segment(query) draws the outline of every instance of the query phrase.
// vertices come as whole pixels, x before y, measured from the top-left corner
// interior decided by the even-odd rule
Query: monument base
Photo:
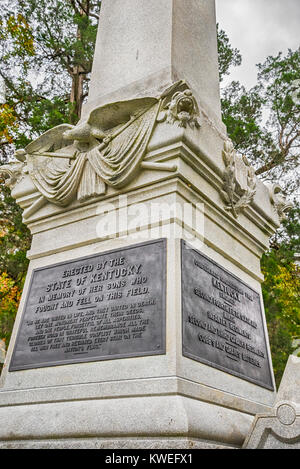
[[[159,449],[174,450],[178,450],[231,449],[235,449],[235,447],[221,445],[194,439],[173,438],[157,439],[158,438],[149,439],[138,438],[132,439],[116,439],[89,438],[87,439],[76,439],[54,440],[51,439],[43,441],[36,440],[34,441],[21,441],[10,443],[0,447],[2,449],[79,449],[122,450],[133,449],[137,450],[141,449],[152,450]]]
[[[183,379],[171,378],[154,380],[138,380],[132,383],[128,382],[111,383],[110,396],[105,395],[105,384],[94,384],[44,390],[40,389],[3,393],[2,401],[11,404],[0,408],[1,429],[0,434],[0,449],[40,448],[44,449],[67,448],[122,449],[206,449],[241,448],[254,417],[243,411],[239,411],[195,399],[201,389],[191,389],[193,384]],[[242,406],[241,400],[236,398],[236,406]],[[123,398],[114,394],[118,389]],[[132,397],[123,397],[130,392]],[[224,405],[227,398],[224,394]],[[181,395],[185,388],[185,395]],[[106,383],[108,389],[110,383]]]
[[[102,256],[109,251],[115,258],[121,250],[133,249],[137,242],[129,236],[91,242],[89,238],[95,231],[95,224],[99,222],[99,216],[93,216],[88,219],[94,227],[85,225],[85,243],[80,243],[78,226],[71,228],[76,231],[79,245],[70,247],[65,242],[65,250],[59,249],[54,253],[41,252],[44,243],[50,248],[50,241],[62,242],[55,225],[53,236],[42,233],[38,243],[33,245],[29,270],[12,339],[1,378],[0,403],[0,448],[65,448],[140,449],[154,448],[168,449],[241,448],[256,414],[269,412],[274,400],[274,391],[245,379],[233,371],[218,368],[184,356],[182,329],[184,322],[182,310],[182,239],[167,239],[165,251],[166,277],[166,309],[159,317],[165,317],[165,351],[155,354],[109,359],[45,366],[22,369],[20,364],[12,371],[8,368],[14,364],[12,357],[23,318],[27,310],[26,299],[29,294],[33,273],[54,265],[65,265],[65,269],[70,270],[69,263],[75,259],[88,258],[88,265],[95,254]],[[196,238],[194,246],[205,255],[232,272],[258,290],[259,282],[236,265]],[[174,232],[180,227],[177,218],[166,221],[165,227]],[[143,232],[148,244],[154,242],[153,229],[148,225]],[[147,268],[148,283],[155,276]],[[187,238],[187,232],[183,229],[181,233],[183,239]],[[22,324],[27,327],[40,318]],[[205,312],[210,306],[209,302],[205,307]]]
[[[33,237],[28,257],[30,262],[22,296],[0,382],[0,448],[163,448],[168,449],[241,448],[248,434],[255,415],[270,412],[276,396],[261,289],[262,275],[259,261],[278,225],[286,203],[278,191],[258,181],[246,158],[237,155],[221,121],[214,0],[189,0],[190,8],[178,0],[125,1],[102,1],[101,25],[88,102],[77,127],[56,126],[18,153],[19,162],[0,167]],[[111,46],[118,61],[112,60]],[[126,13],[126,18],[119,14],[121,7]]]
[[[257,415],[252,425],[250,432],[245,441],[243,448],[246,449],[300,449],[300,360],[298,356],[291,355],[287,363],[280,385],[277,396],[276,402],[272,410],[266,414],[261,414]]]

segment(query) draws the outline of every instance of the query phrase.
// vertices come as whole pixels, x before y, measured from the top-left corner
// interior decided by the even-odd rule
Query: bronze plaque
[[[238,278],[190,246],[182,240],[182,304],[183,326],[183,355],[254,383],[270,390],[274,390],[263,322],[260,298],[259,294]]]
[[[34,270],[10,366],[10,371],[70,364],[74,363],[152,355],[165,353],[165,314],[166,240],[157,240],[46,267]]]

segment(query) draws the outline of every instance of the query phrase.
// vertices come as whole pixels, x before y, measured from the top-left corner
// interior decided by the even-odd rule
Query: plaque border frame
[[[135,358],[158,355],[166,355],[166,301],[167,295],[166,288],[167,284],[166,280],[167,276],[167,238],[159,238],[161,239],[147,241],[113,249],[96,254],[92,254],[87,256],[82,256],[74,259],[56,263],[41,267],[32,270],[31,276],[21,317],[8,369],[8,372],[15,372],[27,370],[45,368],[57,366],[61,366],[84,363],[91,363],[129,358]],[[115,355],[106,355],[102,357],[94,357],[73,359],[69,359],[44,363],[37,363],[30,365],[14,366],[13,363],[16,352],[19,337],[21,333],[22,326],[25,319],[25,315],[35,271],[36,272],[63,265],[67,265],[72,263],[90,259],[100,256],[127,250],[135,248],[158,243],[162,243],[162,258],[161,258],[163,270],[162,287],[162,310],[161,333],[161,345],[160,349],[151,351],[127,353]]]
[[[180,255],[181,259],[180,266],[181,264],[181,309],[182,331],[182,355],[185,357],[219,370],[247,381],[274,392],[276,389],[271,364],[271,357],[268,344],[263,316],[263,311],[260,294],[246,283],[228,270],[191,245],[185,240],[181,239],[181,251]],[[184,302],[183,293],[183,250],[185,246],[189,246],[189,248],[202,256],[217,267],[233,277],[253,292],[258,295],[259,303],[260,316],[263,328],[263,336],[265,343],[267,355],[268,367],[272,385],[265,383],[254,378],[248,377],[248,376],[215,363],[206,359],[193,354],[186,350],[186,347],[184,343],[184,317],[183,300]]]

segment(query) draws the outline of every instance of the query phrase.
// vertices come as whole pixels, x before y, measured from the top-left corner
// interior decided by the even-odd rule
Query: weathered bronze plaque
[[[271,390],[275,389],[273,385],[262,316],[262,312],[259,294],[235,276],[190,246],[182,240],[182,304],[183,326],[183,355],[187,357],[209,365]]]
[[[166,240],[158,240],[100,254],[39,269],[33,271],[27,299],[10,367],[10,371],[75,363],[159,354],[165,354],[165,294],[166,262],[165,258]]]

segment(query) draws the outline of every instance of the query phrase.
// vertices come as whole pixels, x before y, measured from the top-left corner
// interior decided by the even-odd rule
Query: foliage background
[[[74,124],[79,120],[82,105],[87,95],[101,2],[96,0],[3,0],[0,22],[0,79],[4,80],[6,91],[5,102],[0,103],[0,165],[11,160],[15,149],[22,148],[30,141],[50,128],[65,122]],[[293,342],[300,334],[299,275],[295,261],[295,254],[300,252],[299,204],[297,197],[299,187],[300,109],[292,98],[295,80],[300,79],[300,49],[289,52],[284,56],[280,50],[276,56],[267,58],[263,64],[258,65],[257,85],[248,91],[240,82],[233,82],[222,88],[222,100],[223,120],[238,152],[245,154],[255,168],[257,176],[269,183],[280,180],[284,193],[294,200],[295,207],[271,241],[270,250],[263,256],[262,265],[265,281],[262,286],[276,381],[279,385],[288,356],[294,351]],[[22,211],[15,203],[6,187],[1,183],[0,196],[0,336],[8,345],[28,265],[26,254],[31,242],[30,232],[22,222]],[[220,75],[221,85],[224,76],[230,74],[231,67],[240,66],[242,59],[239,50],[232,47],[225,32],[218,29]]]

